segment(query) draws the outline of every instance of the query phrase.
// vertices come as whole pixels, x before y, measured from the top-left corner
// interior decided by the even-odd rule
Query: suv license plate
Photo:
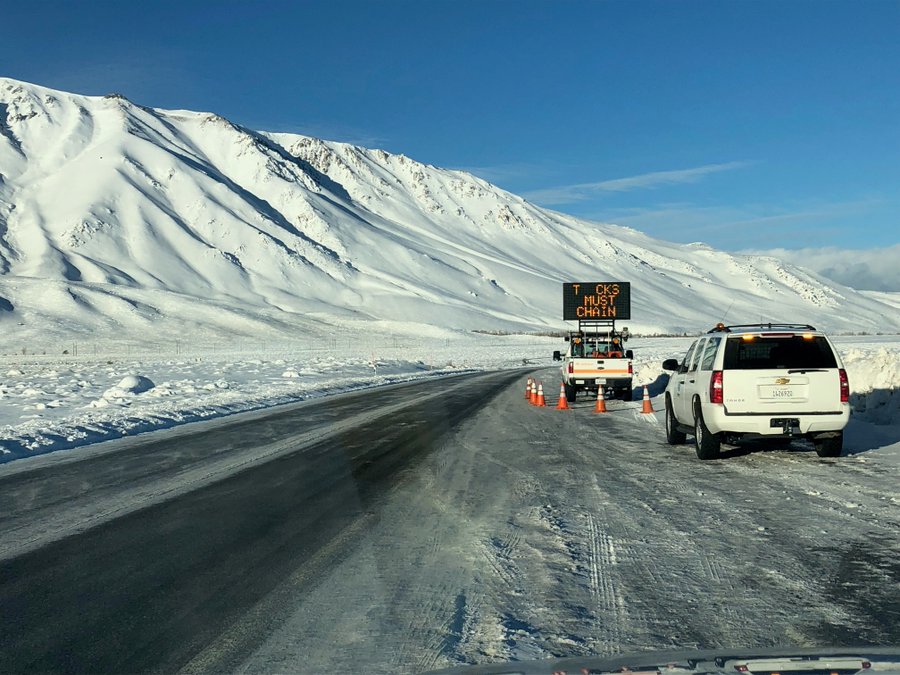
[[[791,398],[795,395],[793,389],[787,388],[773,388],[770,392],[770,396],[773,398]]]
[[[783,428],[787,433],[787,430],[795,427],[799,428],[799,418],[770,418],[770,427],[775,428]]]

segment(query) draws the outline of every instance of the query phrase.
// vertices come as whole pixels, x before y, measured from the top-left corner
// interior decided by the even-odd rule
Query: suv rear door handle
[[[689,383],[695,383],[695,381],[696,380],[693,379],[689,380]]]

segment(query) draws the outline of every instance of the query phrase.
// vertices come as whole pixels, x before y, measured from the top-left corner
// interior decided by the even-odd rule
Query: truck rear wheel
[[[568,403],[575,403],[577,390],[575,386],[567,383],[564,383],[565,396]]]

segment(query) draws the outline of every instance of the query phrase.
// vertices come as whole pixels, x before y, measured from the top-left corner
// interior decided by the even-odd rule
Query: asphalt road
[[[365,516],[370,501],[433,450],[446,433],[510,382],[514,375],[503,373],[460,377],[335,397],[205,428],[129,442],[80,461],[36,462],[33,470],[20,469],[1,479],[3,556],[0,577],[0,672],[173,672],[292,573],[309,565],[317,553]],[[71,509],[81,516],[75,520],[66,515]],[[241,653],[239,644],[228,653]]]
[[[523,399],[524,374],[504,373],[468,376],[339,397],[124,443],[84,457],[23,464],[1,479],[0,671],[185,672],[419,672],[458,664],[666,649],[900,643],[900,512],[896,484],[897,468],[873,452],[826,461],[802,443],[734,449],[722,461],[700,463],[689,446],[666,446],[660,416],[639,414],[640,402],[611,402],[608,415],[596,415],[585,399],[568,412],[530,407]]]
[[[699,462],[690,446],[666,445],[661,415],[641,415],[639,402],[609,402],[609,415],[593,414],[593,401],[579,400],[573,410],[537,409],[526,404],[520,382],[504,391],[445,440],[441,448],[380,498],[356,544],[319,574],[315,587],[292,589],[290,581],[268,598],[255,617],[276,616],[261,644],[237,667],[217,660],[217,646],[194,659],[190,668],[214,671],[218,662],[237,672],[323,672],[414,673],[455,665],[662,649],[899,644],[900,638],[900,514],[892,454],[864,453],[837,459],[820,459],[806,443],[755,445],[729,450],[720,462]],[[251,629],[255,620],[249,618],[231,634]],[[555,405],[556,391],[548,392],[548,404]]]

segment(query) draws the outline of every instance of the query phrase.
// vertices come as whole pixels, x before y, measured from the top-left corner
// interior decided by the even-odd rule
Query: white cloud
[[[819,200],[809,200],[785,204],[750,203],[746,204],[703,206],[684,202],[660,204],[650,207],[608,209],[584,215],[592,219],[623,225],[643,231],[651,236],[683,242],[705,241],[717,247],[728,249],[746,248],[803,247],[813,241],[825,244],[845,239],[849,223],[857,223],[873,210],[885,204],[883,199],[869,198],[856,200],[826,202]]]
[[[665,185],[696,182],[705,176],[711,174],[746,167],[750,162],[735,162],[707,165],[686,169],[652,172],[634,176],[591,183],[584,183],[532,191],[524,193],[524,197],[536,203],[557,205],[587,200],[599,193],[608,192],[624,192],[639,189],[650,189]]]
[[[900,292],[900,243],[886,248],[856,250],[833,247],[820,248],[751,250],[740,251],[745,254],[773,256],[813,271],[832,280],[859,290],[870,290]]]

